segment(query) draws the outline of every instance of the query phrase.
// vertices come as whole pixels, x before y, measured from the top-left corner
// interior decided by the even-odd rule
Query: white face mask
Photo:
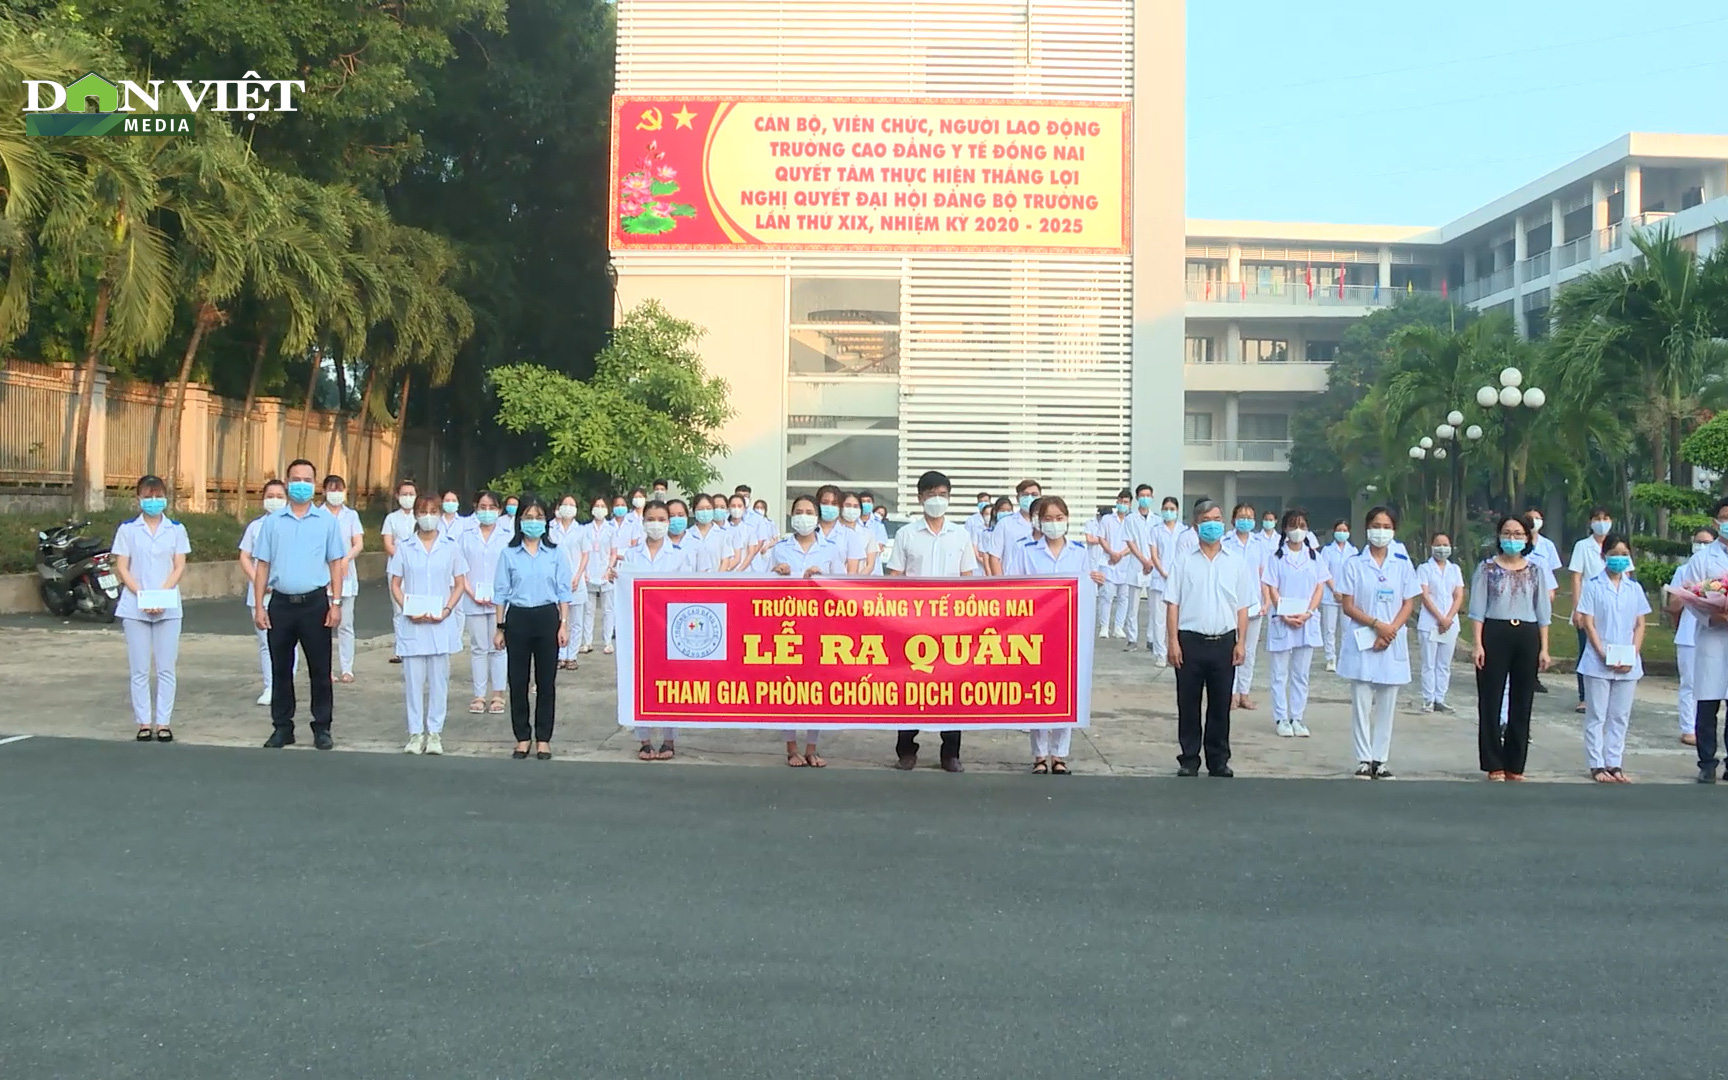
[[[1056,539],[1065,537],[1068,531],[1069,523],[1065,520],[1056,521],[1047,520],[1040,522],[1040,528],[1044,536],[1050,539]]]
[[[1530,524],[1533,531],[1540,532],[1543,525],[1543,520],[1539,517],[1532,516],[1530,519]]]
[[[642,496],[636,496],[631,499],[631,503],[634,509],[641,510],[646,504],[646,499]]]
[[[403,510],[412,511],[416,501],[416,496],[412,494],[398,495],[398,505]]]
[[[440,520],[438,515],[432,514],[424,514],[417,517],[416,522],[417,528],[424,533],[428,533],[436,531]]]
[[[855,523],[861,518],[861,512],[860,507],[848,506],[841,509],[841,516],[842,520],[848,523]]]
[[[608,515],[608,509],[604,505],[596,504],[591,510],[591,516],[596,520],[600,520],[605,519]]]
[[[949,507],[949,501],[947,497],[939,496],[933,496],[924,500],[922,506],[925,515],[930,518],[941,518],[945,516]]]
[[[345,504],[345,492],[338,490],[327,492],[325,498],[326,504],[330,506],[340,508]]]
[[[790,524],[794,533],[799,536],[807,536],[813,533],[817,526],[817,516],[810,514],[793,514],[790,519]]]
[[[266,513],[275,513],[280,511],[287,506],[287,500],[282,497],[268,497],[263,500],[262,504]],[[1700,546],[1695,544],[1695,549]]]
[[[1707,549],[1711,546],[1711,542],[1695,542],[1690,546],[1694,555]],[[266,506],[268,509],[270,500],[266,500]]]
[[[745,515],[745,508],[741,507],[734,507],[729,509],[728,514],[732,521],[741,521]]]
[[[1368,542],[1372,547],[1382,549],[1388,547],[1394,539],[1394,530],[1379,528],[1380,529],[1370,528],[1366,533]]]
[[[556,517],[566,521],[573,520],[577,514],[577,508],[573,505],[559,505],[555,512]]]
[[[1432,548],[1432,553],[1436,560],[1443,562],[1450,557],[1452,550],[1449,546],[1441,545],[1437,545]]]
[[[1291,544],[1300,546],[1307,540],[1307,530],[1300,528],[1293,528],[1287,531],[1287,539]]]
[[[665,538],[669,530],[669,521],[648,521],[643,524],[645,536],[651,540],[658,541]]]

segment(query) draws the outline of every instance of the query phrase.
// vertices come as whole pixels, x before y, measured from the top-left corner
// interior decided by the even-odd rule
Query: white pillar
[[[1241,280],[1241,247],[1239,243],[1232,241],[1228,247],[1226,281],[1230,284],[1238,284]]]
[[[1628,163],[1625,167],[1623,190],[1623,221],[1630,224],[1643,214],[1642,180],[1641,166],[1635,163]]]
[[[90,393],[88,433],[85,447],[88,477],[85,489],[74,494],[78,508],[85,511],[97,512],[105,509],[107,472],[106,448],[108,368],[98,365]],[[75,390],[81,385],[77,377],[71,382]]]
[[[1227,363],[1243,363],[1243,358],[1241,340],[1241,330],[1239,322],[1231,321],[1226,326],[1223,361]]]
[[[1223,496],[1221,506],[1228,522],[1238,499],[1238,475],[1226,465],[1226,470],[1223,474]]]
[[[1567,239],[1564,234],[1564,202],[1558,197],[1551,199],[1551,231],[1550,246],[1551,250],[1560,247]]]
[[[1592,229],[1597,232],[1604,230],[1608,227],[1608,203],[1609,193],[1605,181],[1598,177],[1592,181]]]
[[[1528,239],[1527,218],[1522,214],[1515,216],[1514,227],[1514,249],[1513,260],[1515,264],[1522,264],[1528,257]]]
[[[1287,360],[1292,363],[1305,362],[1303,331],[1298,327],[1288,335],[1288,352]],[[1386,291],[1389,293],[1389,286]]]
[[[1378,276],[1377,281],[1380,288],[1384,291],[1389,291],[1391,287],[1391,250],[1389,245],[1381,245],[1379,253]]]
[[[1239,460],[1238,444],[1239,422],[1239,395],[1233,392],[1229,392],[1224,395],[1225,412],[1224,419],[1224,442],[1220,454],[1220,460],[1233,463]]]
[[[1728,194],[1728,167],[1720,163],[1708,163],[1702,168],[1701,187],[1701,196],[1705,203]]]

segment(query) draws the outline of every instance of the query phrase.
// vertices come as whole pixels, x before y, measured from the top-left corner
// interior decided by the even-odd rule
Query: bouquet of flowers
[[[1728,574],[1721,577],[1680,585],[1664,585],[1664,592],[1675,597],[1701,617],[1728,614]]]

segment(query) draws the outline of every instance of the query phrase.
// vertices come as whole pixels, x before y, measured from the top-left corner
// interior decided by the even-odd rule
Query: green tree
[[[699,490],[717,475],[712,460],[727,450],[713,435],[731,414],[726,381],[706,374],[696,347],[703,331],[692,323],[671,317],[656,301],[648,301],[628,312],[596,358],[594,378],[584,383],[533,364],[510,365],[492,372],[500,403],[498,422],[507,432],[538,432],[545,438],[545,450],[529,464],[496,480],[498,487],[553,492],[580,491],[666,478],[687,490]]]

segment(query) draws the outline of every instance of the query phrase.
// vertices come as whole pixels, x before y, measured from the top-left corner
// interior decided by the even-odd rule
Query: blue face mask
[[[1350,536],[1350,532],[1341,530],[1334,533],[1334,538],[1337,543],[1342,544],[1348,543]]]
[[[519,528],[525,538],[538,539],[544,536],[548,524],[542,519],[527,519],[520,522]]]
[[[977,510],[981,513],[985,512],[989,507],[990,503],[981,501],[977,503]]]
[[[147,516],[154,517],[163,514],[167,505],[166,497],[154,496],[140,498],[139,502],[142,512]]]
[[[291,502],[302,504],[311,501],[315,490],[313,483],[309,481],[292,481],[287,484],[287,493]]]
[[[614,517],[618,519],[622,519],[626,517],[628,511],[625,506],[620,505],[614,507],[612,512]]]
[[[1198,534],[1202,541],[1208,543],[1216,543],[1222,540],[1225,533],[1225,527],[1222,521],[1206,521],[1200,523],[1197,528]]]
[[[697,524],[702,525],[710,524],[712,522],[714,513],[712,509],[699,509],[693,512]]]
[[[669,517],[668,531],[670,535],[675,536],[681,535],[687,530],[688,524],[687,517],[680,515]]]
[[[1607,557],[1605,561],[1607,570],[1615,574],[1623,574],[1630,569],[1632,560],[1628,555],[1613,555]]]
[[[1178,517],[1178,511],[1171,509],[1164,509],[1160,511],[1160,517],[1163,522],[1168,523],[1176,521]]]
[[[1527,541],[1520,539],[1509,539],[1501,538],[1499,542],[1499,548],[1502,553],[1510,556],[1523,554],[1526,546]]]
[[[499,511],[492,509],[482,509],[476,511],[476,517],[479,523],[484,526],[491,526],[495,524],[499,516]]]
[[[1254,521],[1250,518],[1237,518],[1234,523],[1236,530],[1240,533],[1250,533],[1254,528]]]
[[[872,502],[866,501],[862,503],[862,515],[867,516],[873,512],[874,506]]]
[[[1020,511],[1024,512],[1029,510],[1036,500],[1037,496],[1029,494],[1023,494],[1018,497],[1018,504]]]
[[[820,520],[825,523],[837,521],[839,516],[839,507],[836,505],[820,505],[819,510]]]
[[[1142,496],[1137,498],[1137,504],[1140,509],[1150,509],[1153,505],[1153,498],[1150,496]]]
[[[517,511],[517,506],[514,504],[507,504],[504,509],[505,516],[514,517]]]
[[[1126,516],[1130,510],[1129,504],[1125,503],[1117,503],[1115,509],[1115,511],[1118,516]]]

